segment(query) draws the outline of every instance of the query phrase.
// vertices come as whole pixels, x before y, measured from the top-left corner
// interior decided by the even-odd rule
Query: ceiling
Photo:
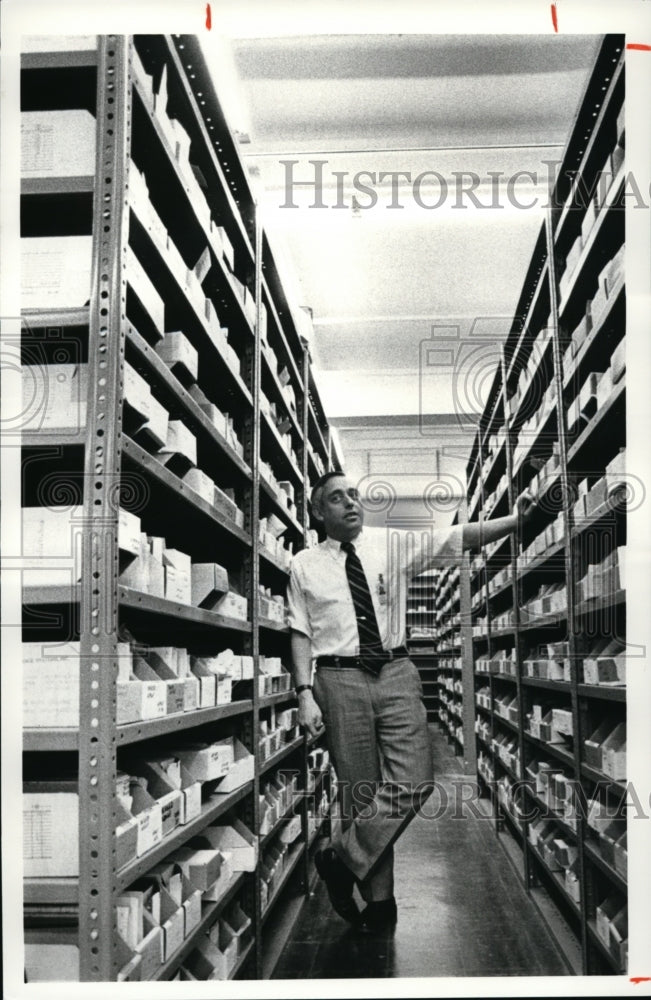
[[[566,141],[600,41],[599,36],[509,35],[318,35],[283,37],[238,37],[236,29],[230,42],[233,71],[231,124],[237,132],[269,229],[278,235],[297,274],[300,302],[311,309],[314,328],[312,351],[325,408],[339,434],[349,471],[360,476],[380,467],[405,463],[425,474],[432,469],[432,455],[464,455],[522,286],[523,278],[544,213],[545,193]],[[399,489],[408,493],[412,489],[405,475]],[[467,419],[461,428],[453,418],[460,414]],[[449,462],[462,472],[463,458]]]

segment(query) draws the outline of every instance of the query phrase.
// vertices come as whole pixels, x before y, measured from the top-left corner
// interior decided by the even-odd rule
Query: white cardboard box
[[[25,877],[64,877],[77,876],[79,872],[78,862],[79,842],[78,810],[79,806],[76,782],[49,782],[45,783],[25,782],[22,800],[23,818],[23,860]]]
[[[42,642],[22,644],[23,664],[23,726],[28,727],[75,727],[79,725],[79,688],[80,648],[78,642],[48,646]]]
[[[20,241],[21,259],[21,309],[28,310],[74,308],[82,307],[89,303],[92,255],[92,236],[58,236],[54,237],[22,237]]]

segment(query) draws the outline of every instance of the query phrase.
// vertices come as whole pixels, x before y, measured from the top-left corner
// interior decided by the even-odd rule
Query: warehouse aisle
[[[475,976],[519,976],[564,975],[568,972],[548,931],[533,903],[527,896],[496,839],[492,823],[455,804],[470,795],[461,791],[462,771],[437,726],[432,727],[437,781],[442,791],[433,793],[439,805],[448,795],[448,807],[440,819],[417,817],[402,837],[396,852],[396,892],[400,918],[394,936],[368,938],[355,935],[330,907],[324,886],[318,881],[295,926],[274,973],[274,979]]]

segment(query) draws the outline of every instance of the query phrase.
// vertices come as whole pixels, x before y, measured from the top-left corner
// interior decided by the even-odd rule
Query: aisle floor
[[[304,905],[275,970],[273,979],[304,979],[400,977],[568,975],[568,971],[550,933],[497,841],[492,820],[476,817],[476,807],[458,807],[453,804],[469,798],[469,791],[461,792],[462,770],[437,726],[432,727],[437,788],[430,802],[437,799],[429,814],[448,796],[448,807],[440,818],[416,817],[396,845],[395,879],[399,918],[395,933],[372,937],[358,936],[332,910],[323,884],[318,880]]]

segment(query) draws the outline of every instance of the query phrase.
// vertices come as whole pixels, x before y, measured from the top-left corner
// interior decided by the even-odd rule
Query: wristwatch
[[[312,684],[307,683],[296,686],[295,691],[296,695],[298,695],[302,692],[306,690],[312,690],[313,686]]]

